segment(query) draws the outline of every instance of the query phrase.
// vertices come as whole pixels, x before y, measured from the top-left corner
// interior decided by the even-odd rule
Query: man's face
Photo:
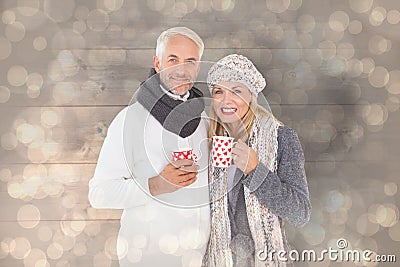
[[[177,95],[184,95],[193,85],[199,70],[199,49],[195,43],[188,38],[181,35],[177,35],[169,38],[168,42],[167,42],[163,56],[161,60],[155,55],[153,59],[156,72],[160,73],[160,78],[163,85],[168,90]]]

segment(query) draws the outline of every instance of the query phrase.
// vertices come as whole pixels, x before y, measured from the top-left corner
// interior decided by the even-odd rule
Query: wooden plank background
[[[20,1],[4,0],[0,3],[0,112],[1,116],[0,173],[0,266],[118,266],[115,245],[121,211],[92,209],[87,201],[88,182],[93,174],[99,151],[110,123],[116,114],[127,105],[139,84],[146,78],[152,63],[156,39],[162,30],[174,26],[187,26],[198,32],[205,42],[204,61],[215,61],[229,53],[240,53],[249,57],[269,81],[264,93],[277,117],[297,131],[305,153],[307,174],[313,208],[311,220],[304,228],[295,229],[288,224],[287,233],[293,248],[322,250],[335,243],[338,238],[345,238],[352,248],[372,250],[379,254],[394,254],[400,260],[399,247],[400,235],[399,210],[400,156],[399,117],[400,95],[400,3],[396,0],[323,0],[319,1],[303,0],[197,0],[163,1],[91,0],[87,1],[65,0],[57,6],[54,1],[42,0]],[[296,266],[362,266],[351,262],[324,262],[315,263],[299,262]],[[372,263],[363,266],[397,266],[397,263]],[[204,84],[199,85],[207,95]]]

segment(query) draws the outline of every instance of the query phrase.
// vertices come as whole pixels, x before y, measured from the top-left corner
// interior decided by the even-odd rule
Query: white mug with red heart
[[[212,160],[212,165],[215,167],[219,167],[226,168],[231,166],[232,156],[232,146],[238,142],[234,142],[234,138],[233,137],[221,136],[214,136],[212,139],[212,150],[211,154]]]
[[[184,149],[179,151],[173,151],[172,154],[172,160],[174,161],[182,159],[186,159],[193,160],[196,164],[197,160],[197,155],[193,153],[193,150],[189,148],[188,149]]]

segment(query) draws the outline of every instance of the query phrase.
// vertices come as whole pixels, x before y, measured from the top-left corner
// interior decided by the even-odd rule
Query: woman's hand
[[[256,152],[244,142],[241,140],[239,140],[236,145],[232,148],[232,152],[233,162],[237,167],[238,168],[244,172],[242,173],[248,174],[254,170],[258,164],[259,162]]]

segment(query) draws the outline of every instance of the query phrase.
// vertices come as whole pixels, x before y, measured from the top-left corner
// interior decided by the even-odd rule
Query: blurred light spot
[[[179,247],[179,242],[178,238],[174,235],[168,234],[166,234],[162,236],[159,241],[159,247],[162,252],[166,254],[172,254],[176,252]]]
[[[59,82],[64,80],[65,79],[65,75],[62,68],[61,64],[57,61],[53,61],[49,63],[48,70],[48,75],[50,78],[52,80],[56,82],[58,81]]]
[[[74,15],[76,19],[82,21],[87,19],[87,15],[88,15],[90,11],[89,10],[86,6],[78,6],[75,10],[75,11]]]
[[[75,194],[68,194],[64,196],[61,201],[63,207],[68,208],[66,209],[71,209],[75,207],[75,206],[78,201],[78,196]]]
[[[68,77],[73,76],[78,73],[79,68],[76,59],[70,50],[63,50],[59,52],[57,56],[57,61],[59,62],[64,74],[64,75]]]
[[[350,8],[354,11],[358,13],[364,13],[370,10],[372,6],[373,2],[373,0],[349,0]]]
[[[23,195],[23,190],[20,183],[15,181],[9,181],[7,184],[7,191],[9,196],[13,198],[18,199],[22,197]]]
[[[362,32],[362,24],[361,22],[357,20],[354,20],[350,22],[349,25],[348,29],[350,33],[356,35]]]
[[[386,9],[385,9],[382,7],[377,7],[373,9],[369,17],[369,21],[371,25],[376,26],[378,26],[382,24],[382,23],[386,18]]]
[[[133,246],[137,248],[145,248],[147,244],[147,239],[145,235],[142,235],[138,234],[134,236],[132,242]]]
[[[68,103],[75,99],[75,98],[79,96],[79,86],[77,83],[69,82],[59,82],[61,83],[57,83],[53,90],[53,98],[56,102],[57,103]]]
[[[267,0],[266,2],[267,8],[271,11],[275,13],[282,13],[286,11],[289,8],[291,0]]]
[[[333,191],[329,191],[325,197],[325,202],[324,200],[325,206],[325,208],[327,211],[332,213],[337,211],[344,203],[344,197],[342,193],[338,191],[334,190]]]
[[[390,112],[394,112],[398,110],[400,107],[400,99],[397,97],[393,96],[389,96],[385,104],[387,108]]]
[[[52,0],[44,0],[43,7],[45,14],[50,18],[56,22],[62,22],[66,21],[73,15],[75,7],[75,1],[73,0],[63,0],[63,1],[62,5],[60,5],[54,1]]]
[[[368,74],[373,72],[375,68],[375,61],[371,58],[363,58],[361,61],[363,65],[363,73],[367,73]]]
[[[10,247],[10,253],[14,258],[19,259],[23,259],[27,257],[31,251],[31,245],[28,239],[27,239],[23,237],[18,237],[16,238],[10,242],[9,249]]]
[[[59,230],[58,230],[54,233],[53,238],[53,242],[57,243],[61,245],[64,251],[68,251],[72,249],[74,247],[76,240],[77,239],[73,236],[70,236],[66,235],[62,232]]]
[[[184,266],[197,267],[202,266],[202,261],[203,255],[198,251],[192,250],[191,250],[184,252],[184,254],[182,256],[182,266]],[[227,266],[232,266],[228,264]]]
[[[86,30],[87,27],[85,22],[83,21],[75,21],[73,24],[73,31],[78,34],[83,34]]]
[[[288,96],[288,102],[291,104],[308,104],[308,96],[306,92],[302,89],[293,89],[295,90],[291,90]]]
[[[390,10],[387,14],[387,18],[386,18],[388,22],[389,23],[395,25],[393,24],[398,24],[400,21],[400,12],[397,10]]]
[[[50,259],[56,260],[61,258],[63,254],[63,247],[59,244],[54,242],[50,244],[47,249],[47,254]]]
[[[298,39],[302,46],[305,47],[311,47],[313,43],[313,39],[311,34],[307,33],[301,33],[300,35],[299,33]],[[304,54],[303,55],[304,57]]]
[[[302,52],[305,60],[310,63],[313,67],[320,67],[323,61],[322,51],[319,49],[312,49],[308,50],[308,49]]]
[[[41,92],[40,89],[35,89],[27,88],[27,95],[28,97],[33,99],[39,97]]]
[[[352,77],[357,77],[361,75],[363,71],[363,65],[361,61],[357,59],[353,58],[348,61],[347,60],[347,64],[346,73],[347,73]]]
[[[17,215],[17,219],[20,226],[24,228],[28,228],[28,229],[36,227],[39,223],[41,217],[39,209],[36,206],[28,204],[23,206],[19,208]]]
[[[384,193],[388,196],[394,196],[397,192],[398,188],[396,183],[392,182],[388,183],[387,182],[384,186]]]
[[[47,41],[45,37],[39,36],[40,37],[36,37],[33,41],[33,46],[35,50],[40,51],[44,51],[42,50],[46,49],[47,45]]]
[[[55,111],[51,110],[46,110],[42,112],[41,117],[41,121],[42,125],[48,128],[49,128],[53,127],[59,123],[59,119],[58,115]]]
[[[3,86],[0,86],[0,103],[5,103],[10,99],[10,95],[11,95],[10,91],[7,87]]]
[[[354,55],[355,51],[354,46],[350,43],[340,43],[337,47],[337,55],[341,56],[346,59],[351,59]]]
[[[2,14],[2,19],[3,23],[7,25],[7,24],[11,24],[15,22],[16,17],[14,12],[10,10],[5,10]]]
[[[83,256],[87,254],[87,247],[85,243],[84,242],[80,242],[76,244],[73,249],[73,252],[75,256],[79,257]]]
[[[343,58],[338,56],[335,56],[328,59],[326,68],[326,72],[329,76],[333,76],[333,77],[341,75],[346,69],[347,65],[347,63],[346,59]]]
[[[124,0],[104,0],[104,6],[110,11],[115,11],[120,10],[124,3]]]
[[[336,45],[334,42],[327,40],[328,41],[323,41],[319,43],[318,47],[320,50],[323,57],[323,58],[328,59],[336,55]]]
[[[200,0],[202,1],[197,1],[197,10],[202,13],[205,13],[211,11],[212,7],[212,0]],[[165,6],[165,0],[147,0],[147,3],[152,2],[162,2]]]
[[[397,223],[390,227],[388,231],[388,233],[390,237],[393,241],[400,241],[400,224],[398,221]]]
[[[22,15],[27,16],[32,16],[36,14],[39,10],[40,5],[40,1],[38,0],[18,0],[18,10]]]
[[[142,259],[142,250],[140,249],[134,248],[130,248],[127,254],[127,258],[129,262],[134,263],[140,262]]]
[[[324,241],[325,237],[325,229],[319,224],[313,222],[309,222],[303,229],[302,227],[302,232],[304,239],[309,245],[314,246],[320,244]]]
[[[393,205],[394,206],[388,205],[379,205],[376,210],[376,219],[379,224],[384,227],[390,227],[394,225],[398,222],[398,212],[397,208]]]
[[[47,241],[51,240],[53,233],[49,226],[43,226],[39,228],[37,232],[38,238],[40,241],[45,242],[49,242]]]
[[[12,42],[18,42],[22,40],[25,36],[25,27],[22,23],[18,22],[13,22],[15,23],[9,24],[7,25],[5,31],[5,35],[8,40]]]
[[[99,32],[104,31],[107,27],[109,23],[109,17],[107,13],[102,10],[98,9],[95,9],[90,12],[87,17],[87,24],[89,28],[93,31]]]
[[[27,77],[27,73],[26,69],[22,66],[17,66],[19,65],[15,66],[14,66],[9,69],[7,75],[7,79],[10,85],[18,87],[18,86],[22,86],[26,81]]]
[[[37,134],[33,125],[26,123],[22,123],[24,124],[19,125],[17,129],[16,128],[16,133],[18,140],[22,143],[27,144],[31,142],[36,138]]]
[[[111,259],[108,258],[104,253],[100,252],[95,255],[94,254],[93,261],[93,265],[91,266],[99,266],[104,267],[111,266]]]
[[[338,32],[342,32],[346,30],[349,24],[349,17],[347,13],[343,11],[336,11],[330,15],[329,21],[329,25],[332,30]]]
[[[344,225],[347,223],[348,219],[348,213],[347,209],[343,208],[338,208],[335,212],[331,213],[330,214],[330,220],[331,224],[336,225]]]
[[[147,0],[147,5],[151,10],[156,11],[162,11],[160,10],[164,9],[166,2],[166,0]]]
[[[118,259],[117,250],[117,237],[115,236],[110,236],[106,241],[104,247],[105,255],[106,253],[107,257],[113,260],[117,260]]]
[[[289,5],[288,9],[294,11],[299,9],[302,5],[302,0],[291,0]]]
[[[47,258],[45,253],[41,250],[37,248],[33,248],[30,252],[28,256],[24,259],[24,266],[29,267],[50,267],[49,263],[47,262]]]
[[[387,91],[392,94],[400,94],[400,70],[394,70],[389,72],[389,80],[386,86]],[[1,92],[0,94],[1,95]],[[0,101],[1,103],[1,100]],[[1,97],[0,98],[1,99]]]
[[[369,125],[381,125],[387,120],[388,114],[387,108],[383,105],[377,104],[373,104],[364,107],[363,118],[365,122]]]
[[[228,10],[233,8],[234,6],[234,2],[231,0],[212,0],[211,3],[212,8],[217,11],[228,11]]]
[[[368,80],[370,84],[374,87],[378,88],[383,87],[388,83],[389,79],[389,74],[386,68],[381,66],[377,66],[368,76]]]
[[[10,42],[2,36],[0,36],[0,60],[3,60],[9,57],[12,51],[12,46]]]
[[[88,223],[84,229],[85,234],[90,237],[95,237],[99,233],[101,229],[100,228],[100,223],[96,221],[96,222]]]
[[[315,29],[316,22],[315,24],[315,19],[313,16],[306,14],[300,16],[297,21],[297,26],[298,28],[301,32],[308,33]]]
[[[81,35],[73,31],[73,29],[68,29],[64,28],[61,32],[61,30],[57,32],[53,35],[50,43],[53,51],[55,53],[61,50],[82,49],[87,48],[85,45],[86,41],[84,37]]]
[[[371,37],[368,43],[368,49],[372,54],[379,55],[389,50],[388,48],[389,48],[388,40],[383,37],[379,35],[374,35],[376,36]]]
[[[0,181],[6,182],[10,181],[12,177],[12,173],[10,169],[8,168],[2,168],[0,171]]]
[[[43,78],[41,74],[37,73],[32,73],[28,75],[26,83],[27,87],[28,88],[27,93],[29,97],[34,98],[40,95],[40,90],[43,84]]]

